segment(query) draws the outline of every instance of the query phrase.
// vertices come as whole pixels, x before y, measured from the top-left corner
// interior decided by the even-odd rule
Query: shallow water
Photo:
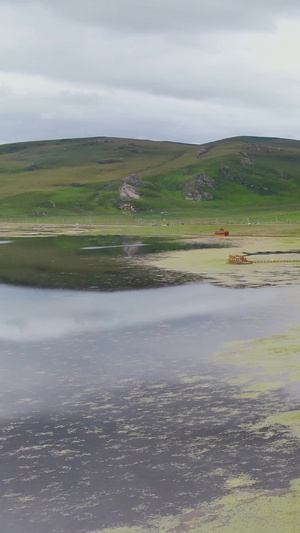
[[[239,380],[248,376],[259,382],[262,376],[259,368],[240,368],[215,354],[232,341],[245,341],[282,333],[289,327],[299,323],[299,311],[293,288],[228,289],[199,283],[155,289],[107,292],[39,289],[0,285],[0,370],[1,400],[0,419],[1,473],[0,518],[1,530],[10,533],[90,532],[108,527],[139,524],[148,525],[155,516],[174,515],[228,493],[228,483],[233,477],[250,476],[258,489],[288,488],[291,479],[300,477],[298,458],[300,446],[297,440],[288,439],[277,426],[273,432],[252,430],[255,424],[284,405],[299,409],[300,399],[283,386],[258,396],[244,395]]]
[[[53,288],[79,290],[113,291],[168,286],[199,280],[200,276],[162,270],[152,267],[147,267],[140,262],[137,269],[137,260],[148,254],[154,254],[158,252],[210,247],[222,247],[226,244],[218,243],[206,244],[186,243],[174,240],[154,238],[120,236],[89,236],[73,237],[63,236],[43,238],[17,238],[12,241],[0,240],[0,282],[13,285],[46,288]]]

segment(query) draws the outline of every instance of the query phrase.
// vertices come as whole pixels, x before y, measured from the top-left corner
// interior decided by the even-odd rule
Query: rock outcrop
[[[130,185],[134,187],[148,187],[149,185],[143,181],[141,177],[137,174],[131,174],[123,179],[123,184]]]
[[[143,152],[143,151],[140,147],[140,146],[134,143],[130,142],[120,146],[119,149],[120,150],[127,150],[132,153],[138,154],[142,154]]]
[[[225,178],[231,178],[231,174],[232,170],[231,167],[225,165],[220,168],[220,175]]]
[[[127,184],[123,184],[123,185],[120,189],[120,198],[123,199],[129,199],[127,198],[135,199],[139,199],[140,197],[140,196],[136,189],[132,186]]]
[[[278,149],[277,147],[265,145],[263,144],[252,143],[254,144],[250,144],[247,151],[253,154],[257,153],[262,154],[268,154],[280,151],[282,151],[282,149]]]
[[[190,179],[184,184],[183,191],[183,195],[185,199],[191,201],[195,201],[212,200],[214,197],[210,190],[216,189],[216,183],[215,179],[206,173],[203,173],[199,175]]]
[[[278,171],[278,173],[280,177],[281,178],[287,180],[291,179],[291,176],[281,171]]]
[[[206,154],[212,149],[214,148],[214,145],[208,145],[201,147],[199,151],[198,152],[196,157],[199,158]]]
[[[240,160],[240,164],[243,166],[250,166],[254,164],[249,158],[245,157],[244,158]]]
[[[143,181],[141,177],[137,174],[131,174],[123,179],[122,185],[119,190],[120,198],[121,202],[120,207],[122,209],[126,209],[131,208],[131,204],[127,201],[131,199],[135,200],[139,199],[141,195],[137,188],[138,187],[148,187],[149,185]]]

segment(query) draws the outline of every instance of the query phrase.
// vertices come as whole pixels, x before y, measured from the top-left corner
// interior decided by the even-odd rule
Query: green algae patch
[[[271,415],[267,417],[262,421],[254,425],[253,428],[254,430],[258,430],[262,429],[266,427],[273,427],[276,425],[285,426],[290,432],[294,436],[300,439],[300,410],[295,410],[293,411],[288,411],[274,415]]]
[[[168,270],[186,272],[201,275],[205,281],[229,287],[255,287],[268,285],[279,286],[290,284],[299,284],[299,267],[300,261],[293,263],[289,262],[283,263],[275,261],[279,258],[298,260],[300,256],[296,253],[299,249],[299,238],[290,239],[282,238],[257,236],[253,237],[235,237],[226,238],[227,249],[213,247],[199,250],[179,251],[172,251],[156,255],[150,254],[143,260],[149,265]],[[246,254],[253,260],[268,261],[267,263],[256,263],[244,265],[228,264],[229,255]],[[217,241],[213,237],[209,238],[197,238],[198,243],[212,244]]]
[[[236,394],[235,393],[234,398],[247,399],[256,399],[260,397],[261,392],[242,392],[240,393]]]
[[[300,381],[300,375],[299,367],[300,359],[300,330],[295,328],[285,335],[275,335],[268,338],[261,338],[248,341],[244,341],[229,343],[223,352],[215,353],[216,357],[224,363],[247,370],[251,375],[247,375],[248,380],[259,374],[260,378],[256,380],[258,382],[243,385],[241,380],[241,384],[244,392],[265,392],[278,389],[288,383]]]
[[[108,528],[97,530],[90,533],[159,533],[170,533],[177,530],[180,525],[181,521],[181,517],[165,516],[167,517],[153,517],[149,520],[149,524],[145,526],[125,526]]]
[[[207,380],[208,378],[209,377],[211,381],[215,379],[214,375],[210,376],[200,374],[196,374],[194,375],[179,375],[180,382],[184,384],[194,384],[202,382]]]
[[[148,530],[140,527],[128,527],[122,526],[120,527],[112,528],[97,530],[90,533],[144,533]]]
[[[248,475],[244,475],[242,476],[233,478],[229,478],[225,483],[225,487],[231,489],[245,487],[249,487],[255,484],[256,482],[257,481],[250,476]]]
[[[211,503],[189,511],[185,511],[176,517],[152,518],[148,525],[137,527],[128,527],[124,526],[98,530],[92,533],[219,533],[256,533],[262,531],[266,533],[299,533],[300,515],[300,480],[294,480],[288,490],[280,489],[272,491],[260,491],[239,489],[247,484],[249,485],[256,482],[247,476],[243,476],[239,478],[232,478],[231,483],[233,490],[230,494]]]
[[[238,491],[231,495],[223,498],[206,508],[206,513],[199,521],[196,526],[186,529],[190,533],[215,533],[219,532],[226,533],[256,533],[260,531],[267,533],[298,533],[300,520],[300,496],[299,485],[297,485],[289,491],[277,490],[266,492],[250,492]],[[180,533],[180,528],[173,532]]]
[[[247,385],[242,393],[236,395],[236,396],[241,397],[249,397],[249,398],[253,397],[258,397],[262,394],[270,392],[281,389],[286,385],[286,382],[282,380],[277,380],[279,381],[268,381],[252,383],[251,385]]]

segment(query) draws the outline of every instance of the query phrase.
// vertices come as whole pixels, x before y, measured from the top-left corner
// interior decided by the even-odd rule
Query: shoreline
[[[126,220],[121,218],[95,219],[81,221],[75,217],[70,221],[62,220],[43,221],[39,220],[33,221],[29,220],[0,222],[0,237],[12,236],[17,237],[51,236],[60,235],[116,234],[142,236],[168,237],[182,239],[196,239],[203,238],[211,240],[223,240],[225,237],[215,237],[215,233],[220,227],[220,223],[209,223],[202,221],[195,223],[180,222],[179,220],[173,220],[166,223],[158,223],[154,220]],[[283,238],[300,238],[300,231],[299,224],[262,224],[258,226],[230,223],[222,224],[230,229],[230,236],[225,238],[227,242],[241,238],[247,239],[268,238],[272,239]]]

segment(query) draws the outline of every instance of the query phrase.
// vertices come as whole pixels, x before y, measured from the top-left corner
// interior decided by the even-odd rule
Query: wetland
[[[300,521],[300,374],[299,369],[300,349],[298,265],[270,265],[228,266],[225,261],[232,249],[253,254],[282,250],[296,253],[297,241],[219,241],[208,239],[180,240],[119,236],[13,238],[0,241],[0,396],[0,469],[1,473],[0,524],[5,533],[150,533],[223,532],[296,532]]]

